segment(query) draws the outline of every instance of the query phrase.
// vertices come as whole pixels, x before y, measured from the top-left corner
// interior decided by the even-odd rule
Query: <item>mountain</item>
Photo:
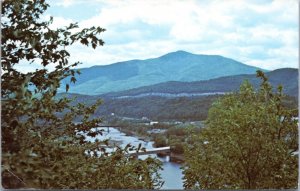
[[[198,95],[221,94],[225,92],[230,92],[238,90],[241,84],[245,80],[247,80],[257,88],[258,88],[261,81],[256,76],[256,74],[245,74],[241,75],[238,75],[222,77],[203,81],[187,82],[183,82],[173,81],[161,83],[157,84],[118,92],[114,92],[101,95],[101,97],[116,97],[120,98],[124,97],[128,98],[133,97],[143,97],[152,95],[170,97],[178,97],[186,95]],[[294,97],[298,97],[298,69],[290,68],[282,68],[284,69],[279,69],[266,73],[266,75],[269,79],[269,81],[274,88],[281,84],[284,88],[284,93]]]
[[[95,66],[88,68],[84,68],[80,69],[82,74],[78,77],[78,81],[73,85],[71,85],[70,92],[90,95],[94,95],[125,90],[170,81],[175,81],[188,82],[211,79],[219,77],[241,74],[253,74],[260,68],[249,66],[235,60],[216,55],[199,55],[190,53],[183,51],[177,51],[175,52],[169,53],[160,57],[143,60],[133,60],[102,66]],[[62,82],[65,83],[70,81],[68,79]]]
[[[205,120],[207,116],[208,110],[213,102],[222,95],[212,95],[217,92],[229,92],[236,91],[244,80],[246,79],[258,89],[260,81],[255,75],[251,74],[252,75],[239,75],[223,77],[204,81],[188,82],[178,82],[174,81],[147,86],[124,91],[104,94],[95,96],[75,94],[59,94],[59,96],[78,97],[77,102],[89,104],[95,103],[97,99],[103,99],[103,103],[96,112],[96,116],[105,116],[109,119],[111,118],[110,114],[113,113],[117,116],[138,118],[147,117],[153,120],[178,120],[183,121],[196,120]],[[273,87],[275,87],[282,83],[284,92],[289,95],[284,102],[286,106],[293,108],[297,108],[298,88],[298,69],[288,68],[284,68],[265,73]],[[194,95],[198,93],[198,97]]]

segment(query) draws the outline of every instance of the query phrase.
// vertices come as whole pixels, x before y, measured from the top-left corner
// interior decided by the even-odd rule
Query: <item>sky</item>
[[[78,22],[80,27],[99,26],[107,30],[100,36],[104,40],[105,45],[94,50],[90,47],[85,47],[79,44],[69,47],[72,62],[79,61],[84,63],[79,67],[89,67],[95,65],[104,65],[134,59],[147,59],[161,56],[167,53],[182,50],[197,54],[222,55],[250,65],[270,70],[286,67],[298,68],[299,29],[298,22],[298,0],[171,0],[49,0],[50,7],[44,15],[45,20],[53,15],[54,21],[51,27],[55,28],[65,26],[72,22]]]

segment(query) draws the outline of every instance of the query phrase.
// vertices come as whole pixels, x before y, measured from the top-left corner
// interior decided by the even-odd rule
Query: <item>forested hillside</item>
[[[144,60],[133,60],[121,62],[103,66],[95,66],[88,68],[84,68],[80,69],[81,74],[76,83],[71,85],[70,92],[75,93],[79,93],[89,95],[94,95],[106,93],[114,91],[120,91],[170,81],[178,81],[187,82],[212,79],[218,77],[242,74],[255,74],[256,70],[261,69],[256,67],[246,65],[232,59],[217,55],[200,55],[182,51],[175,51],[157,58],[153,58]],[[71,79],[65,79],[63,84],[69,81]]]
[[[187,93],[205,93],[222,92],[226,92],[237,91],[241,83],[245,80],[249,80],[250,83],[254,85],[255,88],[258,88],[260,83],[255,74],[247,75],[238,75],[223,77],[218,78],[209,80],[192,82],[182,82],[174,81],[147,86],[128,90],[119,92],[115,92],[102,95],[104,97],[110,97],[133,96],[149,93],[168,93],[172,94]],[[298,69],[290,68],[282,68],[284,69],[279,69],[266,73],[266,75],[269,79],[269,82],[275,87],[280,84],[284,86],[283,92],[291,96],[298,97]]]

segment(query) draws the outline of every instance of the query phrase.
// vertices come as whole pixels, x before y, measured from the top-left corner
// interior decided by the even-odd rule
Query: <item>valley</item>
[[[1,0],[1,9],[1,182],[4,190],[39,190],[44,189],[81,190],[215,190],[296,189],[299,184],[299,100],[298,20],[296,16],[299,10],[295,0],[285,1],[275,0],[269,1],[201,1],[189,0],[148,1],[126,0],[122,1],[44,0]]]
[[[205,122],[208,116],[209,110],[216,101],[228,94],[234,94],[239,91],[241,85],[245,80],[252,84],[254,89],[259,90],[261,81],[257,77],[255,73],[258,68],[249,67],[243,64],[218,56],[211,56],[195,55],[182,51],[178,51],[155,59],[127,61],[123,63],[118,63],[106,66],[100,66],[82,69],[83,73],[76,84],[70,88],[74,90],[67,93],[59,93],[57,97],[66,97],[74,99],[73,104],[81,103],[91,105],[100,99],[102,103],[92,116],[92,118],[102,118],[101,127],[110,127],[112,130],[141,142],[148,148],[151,142],[150,148],[170,146],[171,150],[168,160],[162,159],[166,157],[164,154],[157,154],[158,159],[163,160],[164,167],[168,171],[162,171],[163,178],[168,181],[165,188],[171,188],[170,185],[172,175],[171,170],[175,173],[177,178],[182,176],[180,166],[185,160],[185,148],[196,143],[193,137],[201,135],[201,131],[205,126]],[[283,100],[284,107],[293,108],[297,107],[298,101],[298,70],[291,68],[283,68],[272,71],[264,71],[275,92],[278,86],[283,86],[283,93],[287,95]],[[194,71],[188,71],[182,68],[180,61],[190,60],[186,57],[200,58],[200,64],[192,64],[194,66],[200,66],[201,70],[194,68]],[[224,60],[226,62],[223,68],[228,72],[221,70],[217,71],[220,63],[224,64]],[[182,182],[178,180],[178,184],[173,188],[182,188]],[[144,67],[143,72],[148,71],[142,75],[140,72],[140,67]],[[227,69],[226,64],[235,68],[234,70]],[[172,63],[176,65],[178,71],[175,71]],[[190,64],[181,63],[187,68]],[[212,60],[221,62],[212,64]],[[164,61],[157,65],[157,60]],[[112,140],[115,144],[121,141]],[[201,59],[209,62],[202,63]],[[213,66],[208,67],[207,63]],[[111,73],[110,67],[113,68]],[[144,64],[146,61],[148,65]]]

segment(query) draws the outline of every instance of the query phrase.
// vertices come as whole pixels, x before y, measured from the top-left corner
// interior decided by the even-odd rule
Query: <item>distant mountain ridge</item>
[[[106,116],[109,120],[113,112],[115,116],[141,118],[145,116],[151,119],[156,120],[206,120],[208,110],[216,99],[224,95],[223,93],[233,92],[239,89],[242,82],[247,79],[255,88],[259,88],[260,81],[254,73],[249,75],[238,75],[222,77],[205,81],[187,82],[180,82],[172,81],[118,92],[114,92],[100,95],[87,95],[66,93],[56,95],[71,98],[75,96],[78,98],[76,102],[88,104],[89,105],[96,102],[96,100],[103,99],[103,104],[96,110],[96,116]],[[293,97],[288,97],[284,102],[292,108],[297,107],[298,93],[298,69],[288,68],[284,68],[265,73],[274,89],[280,84],[282,84],[284,93]]]
[[[170,97],[178,97],[177,94],[184,96],[184,94],[189,94],[193,96],[209,94],[221,94],[225,92],[230,92],[238,90],[241,84],[245,80],[247,80],[257,88],[261,82],[256,76],[256,74],[245,74],[241,75],[238,75],[222,77],[203,81],[185,82],[171,81],[157,84],[118,92],[114,92],[101,95],[100,97],[123,97],[127,98],[134,97],[145,97],[146,95],[151,96],[159,96],[159,94],[170,94],[169,98]],[[281,84],[283,88],[284,93],[294,97],[298,97],[298,69],[290,68],[282,68],[266,73],[266,75],[269,79],[269,81],[274,88]]]
[[[240,74],[254,74],[259,69],[265,71],[267,71],[256,67],[249,66],[235,60],[216,55],[200,55],[182,51],[178,51],[169,53],[157,58],[153,58],[144,60],[133,60],[115,63],[110,65],[100,66],[95,66],[88,68],[84,68],[80,69],[82,74],[78,77],[78,81],[73,85],[71,85],[70,92],[73,93],[77,93],[89,95],[95,95],[126,90],[159,83],[171,81],[190,82],[203,80],[207,80],[224,76],[228,76]],[[68,79],[62,82],[64,83],[68,82]]]

